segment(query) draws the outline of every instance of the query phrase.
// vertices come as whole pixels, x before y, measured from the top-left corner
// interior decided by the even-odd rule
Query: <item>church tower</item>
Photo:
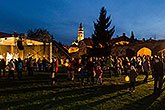
[[[78,42],[84,39],[84,33],[82,25],[82,23],[80,23],[80,26],[78,32]]]

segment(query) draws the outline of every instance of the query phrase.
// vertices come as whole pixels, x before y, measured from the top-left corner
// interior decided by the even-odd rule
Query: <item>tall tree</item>
[[[102,6],[100,13],[99,20],[98,18],[97,22],[94,22],[94,27],[95,29],[93,35],[92,33],[92,38],[94,43],[94,47],[100,47],[100,43],[103,47],[109,46],[107,45],[109,44],[112,37],[115,31],[115,26],[114,26],[110,29],[109,30],[112,20],[110,20],[111,16],[106,17],[107,12],[105,8],[103,7]]]
[[[49,41],[50,39],[50,33],[45,29],[39,29],[41,28],[37,29],[32,30],[32,29],[28,31],[28,37],[29,37],[41,40],[45,41]]]
[[[32,29],[28,31],[28,37],[34,38],[39,40],[43,41],[44,45],[43,54],[45,56],[46,42],[50,41],[50,33],[45,29],[39,29],[41,28],[37,29],[32,30]]]

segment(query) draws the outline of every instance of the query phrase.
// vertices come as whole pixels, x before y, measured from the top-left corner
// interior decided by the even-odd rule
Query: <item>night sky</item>
[[[61,42],[64,44],[69,44],[76,39],[77,39],[78,29],[80,22],[82,22],[84,29],[86,38],[91,37],[93,32],[94,28],[93,22],[99,17],[100,10],[103,5],[106,9],[109,16],[111,14],[112,23],[115,27],[115,32],[113,38],[117,35],[122,35],[122,33],[126,33],[127,36],[130,36],[131,31],[133,31],[136,38],[139,39],[152,37],[154,39],[165,39],[165,0],[0,0],[0,32],[13,33],[13,31],[17,31],[18,33],[22,33],[26,32],[30,29],[39,28],[43,28],[48,30],[52,34],[53,34],[56,40]]]

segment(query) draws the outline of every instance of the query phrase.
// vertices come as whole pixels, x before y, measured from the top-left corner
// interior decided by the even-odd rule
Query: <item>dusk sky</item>
[[[94,28],[93,22],[99,17],[100,10],[103,5],[106,9],[109,16],[111,13],[112,25],[110,26],[115,26],[115,32],[113,38],[117,35],[122,35],[122,33],[126,33],[127,36],[130,36],[131,31],[133,31],[136,38],[141,40],[143,37],[147,39],[150,37],[158,39],[165,39],[165,0],[1,0],[0,4],[0,32],[13,33],[13,31],[17,31],[19,33],[26,33],[30,29],[39,28],[43,28],[48,30],[52,34],[53,34],[56,40],[61,42],[64,44],[71,44],[76,38],[77,40],[78,28],[81,21],[84,28],[86,38],[91,37],[93,32]]]

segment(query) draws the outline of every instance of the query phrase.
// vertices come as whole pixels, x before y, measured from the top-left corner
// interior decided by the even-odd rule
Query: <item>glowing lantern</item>
[[[63,64],[67,67],[70,65],[67,63]]]
[[[53,72],[52,74],[52,78],[55,78],[55,73]]]
[[[81,70],[81,68],[79,68],[78,71],[79,73]]]
[[[125,79],[125,81],[130,81],[130,80],[129,76],[126,76]]]

